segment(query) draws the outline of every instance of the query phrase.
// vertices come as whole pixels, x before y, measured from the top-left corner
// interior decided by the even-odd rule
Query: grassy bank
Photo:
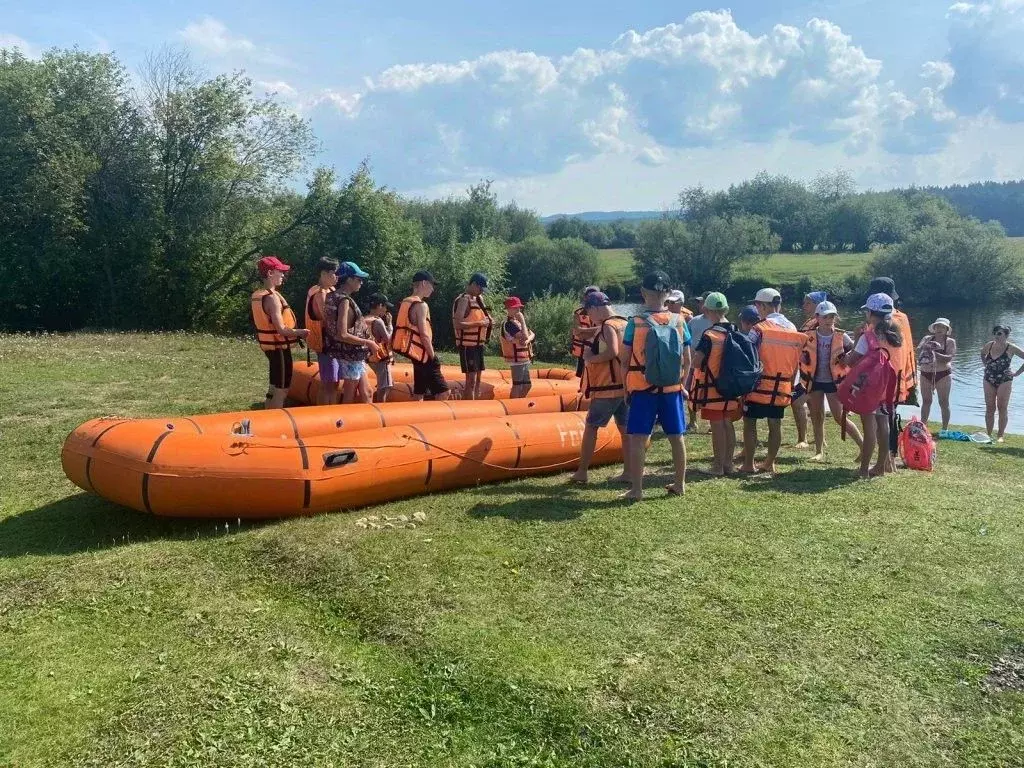
[[[373,510],[257,526],[156,521],[78,492],[61,474],[58,453],[67,431],[97,415],[187,414],[248,406],[264,392],[263,358],[251,343],[198,335],[84,335],[38,338],[0,336],[0,764],[22,766],[442,766],[838,766],[1019,765],[1024,741],[1024,693],[1008,691],[1024,645],[1024,535],[1019,510],[1024,440],[990,448],[944,443],[938,471],[864,483],[853,480],[852,447],[831,435],[832,463],[810,467],[804,453],[784,448],[782,475],[774,481],[693,479],[685,502],[655,492],[642,504],[624,508],[601,470],[590,489],[569,489],[559,475],[394,503]],[[395,516],[424,510],[428,521],[414,530],[364,530],[354,523],[363,515]],[[667,473],[665,443],[654,441],[653,486]],[[693,464],[706,463],[707,437],[689,438]]]
[[[807,277],[814,283],[832,285],[840,283],[850,275],[862,273],[870,259],[870,253],[804,254],[792,254],[780,253],[752,259],[738,267],[734,274],[734,281],[756,280],[773,285],[796,285],[803,277]],[[622,283],[635,279],[631,252],[627,249],[600,250],[601,281]],[[1024,237],[1020,243],[1024,247]]]

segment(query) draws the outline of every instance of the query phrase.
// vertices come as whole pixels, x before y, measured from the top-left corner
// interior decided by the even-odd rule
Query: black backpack
[[[725,334],[721,363],[715,387],[725,399],[735,399],[751,393],[759,386],[763,373],[763,367],[757,350],[750,338],[738,330],[732,324],[722,323],[714,326]]]

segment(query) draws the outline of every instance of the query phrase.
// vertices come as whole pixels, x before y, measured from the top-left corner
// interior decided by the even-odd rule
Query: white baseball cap
[[[757,303],[763,303],[770,304],[781,298],[781,294],[776,289],[770,288],[761,288],[756,294],[753,301]]]
[[[669,292],[665,300],[667,304],[668,303],[683,303],[685,300],[685,296],[682,291],[677,289]]]
[[[891,314],[894,310],[894,304],[893,299],[887,294],[881,293],[877,293],[869,296],[865,304],[860,309],[865,310],[880,314]]]
[[[839,313],[837,308],[834,303],[826,300],[818,304],[814,313],[819,316],[838,315]]]

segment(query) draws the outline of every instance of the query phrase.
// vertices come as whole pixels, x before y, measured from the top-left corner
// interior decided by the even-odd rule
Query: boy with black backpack
[[[683,437],[686,430],[683,383],[690,366],[690,332],[681,317],[666,310],[663,305],[670,289],[668,276],[661,272],[653,272],[643,279],[641,290],[645,305],[640,313],[629,320],[624,331],[620,362],[626,373],[626,390],[629,400],[627,427],[628,444],[623,449],[630,451],[628,463],[631,489],[622,496],[627,500],[642,499],[642,482],[648,441],[655,424],[659,422],[671,445],[675,478],[675,482],[664,487],[672,496],[685,493],[686,451]]]
[[[692,382],[688,387],[694,404],[701,409],[700,416],[712,424],[713,462],[709,474],[719,477],[733,473],[736,438],[734,422],[742,416],[742,397],[756,389],[761,377],[761,365],[750,338],[727,321],[728,303],[723,293],[713,292],[705,297],[704,314],[713,324],[706,330],[696,348],[694,356]]]

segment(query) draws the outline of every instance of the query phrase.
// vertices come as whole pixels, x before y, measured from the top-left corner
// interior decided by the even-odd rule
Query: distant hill
[[[1005,182],[986,182],[944,187],[923,187],[923,191],[946,198],[962,215],[974,217],[984,221],[995,220],[1000,221],[1009,236],[1024,236],[1024,180]]]
[[[609,222],[619,220],[641,220],[660,219],[664,212],[660,211],[590,211],[570,214],[562,213],[541,217],[541,222],[545,224],[557,219],[566,217],[575,218],[589,222]]]

